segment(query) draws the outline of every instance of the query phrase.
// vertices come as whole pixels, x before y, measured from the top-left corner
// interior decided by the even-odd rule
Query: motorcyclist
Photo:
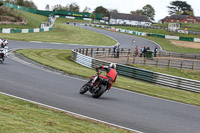
[[[99,75],[101,78],[106,79],[110,82],[110,84],[108,88],[108,91],[110,89],[113,84],[113,82],[115,82],[117,77],[117,73],[115,69],[116,69],[116,64],[112,63],[108,66],[100,66],[96,68],[96,71],[98,71],[98,69],[104,69],[106,72],[107,73],[106,76]]]
[[[8,43],[8,40],[6,38],[5,40],[1,39],[0,40],[1,47],[3,51],[5,57],[7,57],[8,51],[8,45],[7,47]]]

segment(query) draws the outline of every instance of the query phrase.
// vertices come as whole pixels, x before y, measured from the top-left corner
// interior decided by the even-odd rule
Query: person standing
[[[140,50],[140,57],[144,56],[143,55],[143,53],[144,47],[141,47]]]
[[[114,58],[116,58],[116,54],[117,44],[113,47],[113,50]]]
[[[144,46],[143,52],[144,56],[145,59],[146,56],[147,48]]]
[[[135,57],[137,57],[139,52],[138,47],[137,45],[135,48]]]
[[[158,49],[157,46],[155,46],[154,53],[154,57],[158,56],[157,55],[157,53]]]
[[[118,44],[117,42],[117,58],[119,58],[120,46],[119,42]]]

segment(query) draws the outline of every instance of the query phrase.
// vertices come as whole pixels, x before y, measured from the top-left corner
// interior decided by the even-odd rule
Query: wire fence
[[[165,52],[161,51],[156,54],[156,57],[154,57],[154,53],[149,59],[147,55],[144,59],[144,54],[142,54],[142,57],[138,57],[140,56],[140,52],[136,57],[136,54],[134,50],[128,49],[121,49],[117,52],[114,52],[112,48],[95,48],[87,49],[89,48],[86,48],[82,49],[77,49],[77,52],[90,56],[94,58],[98,58],[107,61],[112,61],[116,63],[125,64],[136,64],[154,66],[179,68],[196,70],[200,70],[200,54],[187,54],[179,53]]]

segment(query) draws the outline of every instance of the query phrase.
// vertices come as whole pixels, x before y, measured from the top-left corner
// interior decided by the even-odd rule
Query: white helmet
[[[112,63],[108,66],[111,68],[116,69],[116,64]]]

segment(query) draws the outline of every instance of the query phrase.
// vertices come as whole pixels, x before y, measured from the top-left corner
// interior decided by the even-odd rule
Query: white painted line
[[[37,43],[41,43],[43,42],[35,41],[30,41],[29,42]]]
[[[78,80],[87,82],[87,80],[82,79],[70,76],[61,74],[61,73],[47,69],[41,67],[31,63],[27,62],[23,60],[17,59],[10,56],[7,58],[9,58],[15,61],[24,65],[26,65],[33,68],[41,70],[47,72],[54,74],[55,74],[69,78]]]
[[[0,93],[1,94],[6,95],[12,97],[22,100],[36,104],[49,108],[64,112],[66,112],[66,113],[81,117],[95,121],[110,125],[116,127],[131,131],[138,133],[144,133],[136,130],[135,130],[125,127],[114,124],[104,121],[100,120],[90,117],[76,113],[62,109],[58,108],[48,105],[37,102],[23,98],[9,94],[1,92]]]
[[[50,73],[55,74],[69,78],[74,79],[81,81],[82,81],[86,82],[90,79],[86,80],[83,79],[70,76],[61,74],[62,73],[57,72],[47,69],[45,69],[31,63],[21,60],[17,59],[19,60],[13,58],[9,56],[7,57],[15,61],[28,66],[31,67],[35,68],[36,69],[42,70]],[[185,105],[193,107],[197,107],[200,108],[199,106],[188,104],[176,101],[174,101],[166,99],[161,98],[148,95],[140,93],[134,92],[132,91],[119,88],[112,87],[112,89],[114,89],[122,91],[129,93],[130,93],[134,94],[148,97],[161,100],[164,101],[170,102],[173,103]]]

